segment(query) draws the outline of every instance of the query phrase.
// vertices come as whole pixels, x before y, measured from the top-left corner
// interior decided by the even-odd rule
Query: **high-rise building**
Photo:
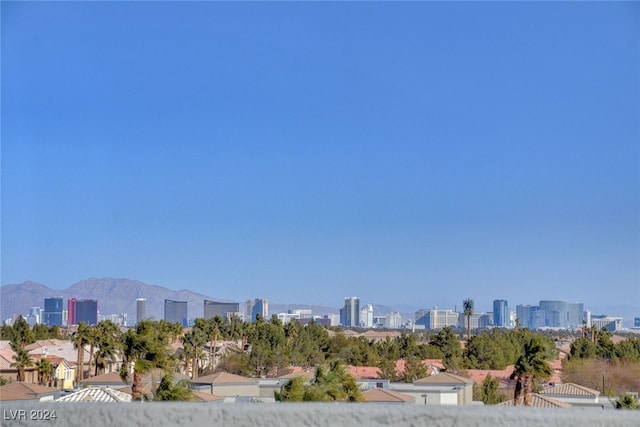
[[[76,306],[75,319],[77,323],[72,324],[79,324],[80,322],[84,322],[89,325],[94,325],[98,323],[98,301],[91,299],[84,299],[76,301]]]
[[[175,323],[179,323],[183,327],[188,327],[188,318],[187,301],[177,301],[166,299],[164,301],[164,320],[168,322]]]
[[[349,327],[356,327],[360,326],[360,315],[359,298],[355,297],[346,297],[345,300],[344,307],[340,311],[340,322],[342,326]]]
[[[374,309],[372,304],[367,304],[366,306],[360,309],[360,326],[366,328],[373,328],[374,325],[373,320]]]
[[[67,325],[77,325],[78,323],[76,319],[77,302],[76,298],[72,298],[68,300],[67,321]]]
[[[444,310],[435,308],[433,309],[422,309],[416,312],[415,317],[415,325],[421,325],[425,327],[425,329],[441,329],[447,326],[452,327],[458,326],[459,320],[459,313],[449,310]]]
[[[583,303],[568,303],[568,313],[567,326],[570,328],[582,327],[583,323],[584,315],[584,307]]]
[[[544,310],[545,316],[545,322],[544,326],[556,328],[568,328],[568,304],[564,301],[540,301],[539,306],[540,310]]]
[[[63,324],[63,297],[51,297],[44,299],[44,316],[43,323],[49,326],[55,326],[53,325],[62,326]]]
[[[634,328],[640,328],[640,317],[635,317],[634,320]]]
[[[538,310],[538,306],[524,305],[516,305],[516,314],[517,322],[519,323],[519,327],[523,328],[534,329],[531,328],[532,318],[532,313],[537,310]]]
[[[204,319],[210,319],[219,316],[223,319],[229,318],[232,315],[236,315],[240,312],[239,303],[225,302],[220,302],[208,300],[204,299]]]
[[[245,321],[250,322],[255,322],[258,314],[264,319],[268,320],[268,299],[255,298],[257,299],[250,299],[246,301],[245,310]]]
[[[506,328],[511,326],[510,321],[510,312],[507,300],[493,300],[493,324],[497,327]]]
[[[137,298],[136,301],[136,315],[137,313],[136,321],[139,322],[145,319],[146,319],[146,299],[144,298]]]
[[[623,318],[619,316],[595,315],[591,315],[591,325],[595,327],[600,330],[604,328],[611,332],[622,330]]]

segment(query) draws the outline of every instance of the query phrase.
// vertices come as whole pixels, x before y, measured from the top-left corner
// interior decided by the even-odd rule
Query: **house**
[[[382,403],[389,404],[387,403],[404,404],[415,404],[415,397],[395,391],[381,388],[373,388],[363,392],[363,396],[366,403]]]
[[[23,382],[14,382],[0,387],[0,401],[19,400],[31,400],[43,402],[46,401],[53,401],[59,390],[51,387],[47,387],[36,384],[31,384]]]
[[[14,358],[15,352],[12,350],[0,350],[0,377],[8,381],[17,381],[18,370],[15,367],[11,366],[14,362]],[[34,364],[33,366],[25,368],[25,372],[24,383],[37,384],[37,371]]]
[[[600,392],[590,388],[571,383],[566,383],[564,384],[559,384],[549,388],[547,388],[539,392],[540,395],[567,403],[568,403],[575,407],[586,407],[603,408],[604,406],[611,407],[611,403],[605,399],[602,403],[599,398]]]
[[[77,365],[67,361],[65,359],[55,356],[49,356],[47,357],[54,367],[54,376],[53,374],[54,387],[60,388],[64,390],[68,390],[73,389],[76,378],[76,371]]]
[[[121,377],[118,373],[113,372],[87,378],[79,382],[79,385],[83,387],[97,387],[113,389],[117,389],[129,386],[131,382],[123,381]]]
[[[473,403],[473,382],[471,379],[448,373],[441,372],[415,381],[412,383],[390,383],[391,390],[397,391],[415,397],[415,404],[434,405],[469,405]]]
[[[554,399],[538,394],[534,393],[532,395],[532,402],[531,407],[540,408],[568,408],[572,406],[571,404]],[[494,406],[514,406],[514,399],[511,399],[500,403]]]
[[[234,402],[239,398],[256,398],[260,397],[260,393],[259,384],[257,380],[225,372],[216,373],[197,378],[189,381],[189,388],[195,391],[206,392],[224,397],[226,402]]]
[[[132,400],[131,395],[105,387],[87,387],[60,398],[56,402],[66,403],[71,402],[89,402],[112,403],[131,402]]]

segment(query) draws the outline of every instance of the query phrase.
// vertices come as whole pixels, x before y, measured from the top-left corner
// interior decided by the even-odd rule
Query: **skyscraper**
[[[91,299],[83,299],[76,302],[76,318],[77,324],[84,322],[89,325],[94,325],[98,323],[98,301]]]
[[[137,313],[136,321],[139,322],[145,319],[146,317],[146,299],[144,298],[137,298],[136,301],[136,315]]]
[[[493,320],[494,326],[499,327],[510,327],[510,313],[507,300],[493,300]]]
[[[344,307],[340,310],[341,318],[341,322],[342,326],[351,327],[356,327],[360,326],[360,315],[359,298],[355,297],[346,297],[345,300]]]
[[[44,318],[43,323],[49,326],[62,326],[63,298],[61,297],[51,297],[44,299]]]
[[[540,310],[544,310],[545,314],[545,322],[544,327],[565,328],[568,326],[568,304],[564,301],[540,301],[539,306]]]
[[[256,317],[259,313],[263,319],[268,320],[268,300],[263,298],[257,298],[252,300],[250,299],[246,301],[245,310],[245,321],[250,322],[256,322]]]
[[[240,312],[239,303],[225,302],[218,302],[204,299],[204,319],[210,319],[219,316],[224,319],[229,317],[232,314],[236,314]]]
[[[72,298],[68,300],[68,312],[67,325],[77,325],[78,323],[76,319],[77,302],[76,298]]]
[[[187,301],[177,301],[166,299],[164,301],[164,317],[165,321],[173,323],[179,323],[184,327],[188,327],[187,305]]]

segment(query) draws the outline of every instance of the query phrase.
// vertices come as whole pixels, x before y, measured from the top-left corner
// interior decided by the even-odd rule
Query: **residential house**
[[[55,401],[60,403],[77,402],[89,402],[112,403],[132,402],[131,395],[112,389],[105,387],[86,387],[62,397]]]
[[[0,350],[0,376],[7,381],[17,381],[18,370],[15,367],[11,366],[14,362],[15,351],[11,350]],[[25,374],[24,383],[37,384],[37,372],[34,362],[34,366],[28,367],[25,368]]]
[[[43,402],[46,401],[53,401],[59,390],[49,387],[41,386],[37,384],[32,384],[21,382],[14,382],[0,387],[0,401],[19,400],[30,400]]]
[[[96,387],[114,389],[118,389],[129,386],[131,382],[123,381],[121,377],[118,373],[113,372],[87,378],[79,382],[80,387]]]
[[[415,404],[415,397],[395,391],[387,389],[379,388],[373,388],[363,392],[363,396],[366,403],[383,403],[387,404],[391,403],[398,404]]]
[[[564,402],[548,397],[539,394],[533,393],[531,397],[532,401],[531,407],[540,408],[568,408],[572,406],[571,404]],[[498,404],[495,406],[514,406],[514,398],[509,400],[505,401]]]
[[[216,373],[200,377],[189,381],[189,387],[195,391],[206,392],[224,397],[226,402],[234,402],[239,398],[256,398],[260,397],[259,382],[255,379],[249,378],[225,372]]]
[[[570,404],[575,407],[590,407],[597,408],[612,407],[612,403],[605,399],[602,402],[599,398],[600,392],[590,388],[571,383],[566,383],[564,384],[559,384],[541,391],[538,393],[541,395]]]
[[[390,383],[391,390],[407,394],[415,397],[415,404],[436,405],[470,405],[473,401],[473,382],[471,379],[448,373],[441,372],[415,381],[412,383]]]

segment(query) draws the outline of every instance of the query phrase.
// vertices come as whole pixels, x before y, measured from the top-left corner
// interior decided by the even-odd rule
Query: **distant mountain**
[[[188,314],[190,318],[203,317],[203,299],[226,301],[187,290],[176,291],[156,285],[149,285],[139,281],[126,279],[104,278],[91,278],[78,282],[65,290],[53,290],[44,285],[29,281],[15,285],[7,285],[0,287],[1,304],[0,315],[3,320],[16,314],[28,314],[29,308],[34,306],[43,307],[45,298],[55,296],[63,296],[65,305],[69,298],[84,299],[96,299],[98,303],[98,309],[101,314],[127,313],[128,324],[134,324],[136,320],[136,298],[146,298],[146,310],[147,316],[157,319],[162,319],[164,315],[164,299],[170,299],[188,302]]]
[[[0,319],[4,320],[18,314],[24,315],[28,314],[30,307],[44,307],[44,298],[56,296],[63,296],[65,307],[69,298],[84,299],[96,299],[98,303],[98,309],[101,315],[127,313],[128,325],[133,325],[136,321],[136,298],[146,298],[146,312],[149,317],[159,319],[164,318],[164,300],[169,299],[188,302],[188,315],[191,319],[203,316],[203,307],[204,299],[219,301],[230,301],[186,290],[175,291],[161,286],[146,284],[137,280],[110,278],[90,278],[76,283],[66,289],[56,290],[35,282],[27,281],[20,284],[5,285],[0,287]],[[338,313],[340,308],[300,304],[281,304],[269,301],[269,313],[275,313],[286,312],[291,309],[310,309],[315,314]],[[374,304],[374,316],[384,315],[400,310],[382,305]],[[413,318],[413,313],[402,313],[403,319]],[[240,301],[240,309],[244,310],[244,301]]]

